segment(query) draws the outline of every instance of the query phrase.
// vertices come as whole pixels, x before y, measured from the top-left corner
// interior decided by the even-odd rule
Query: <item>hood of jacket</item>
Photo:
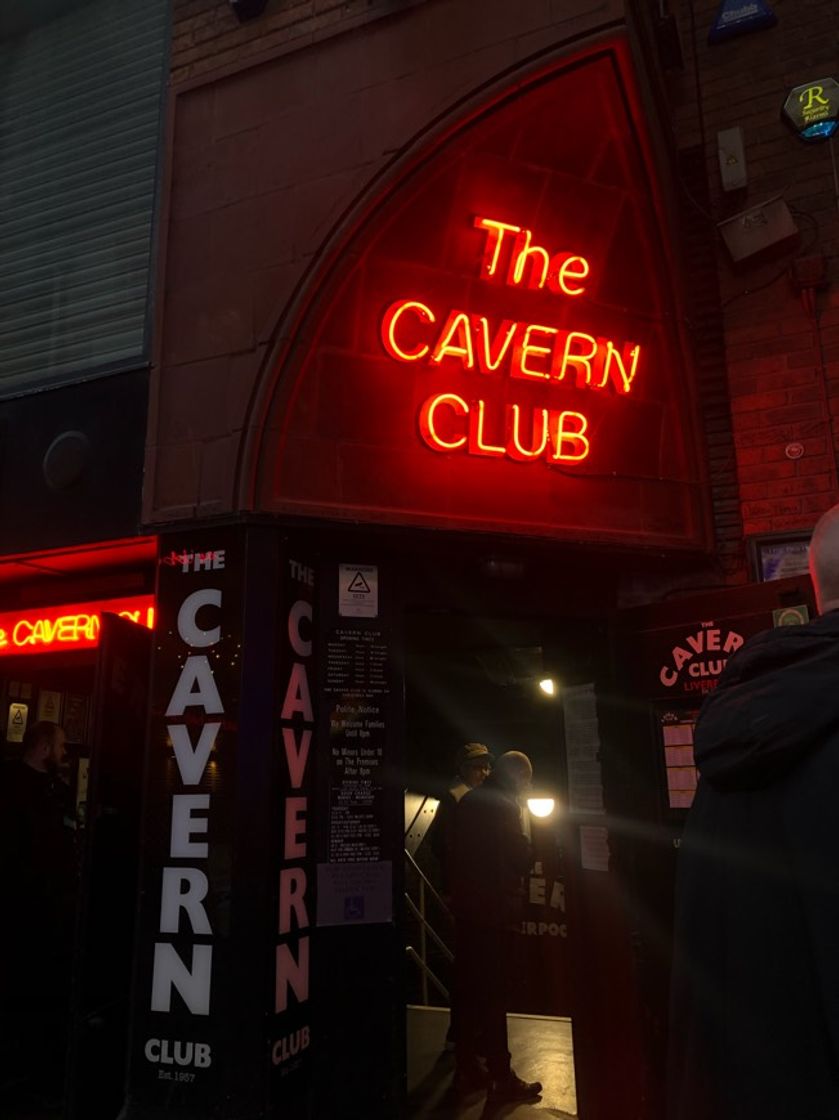
[[[696,764],[703,778],[720,790],[743,790],[764,787],[788,774],[808,753],[821,747],[830,736],[839,732],[839,611],[832,611],[805,625],[781,627],[756,635],[729,659],[715,692],[709,695],[701,710],[695,732],[694,749]]]

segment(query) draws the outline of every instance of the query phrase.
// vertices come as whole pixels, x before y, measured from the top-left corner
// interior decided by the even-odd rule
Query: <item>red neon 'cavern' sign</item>
[[[264,442],[252,467],[256,508],[296,514],[648,545],[699,545],[706,528],[693,385],[669,216],[644,132],[644,108],[634,91],[630,57],[617,42],[521,80],[408,159],[357,218],[299,302],[299,320],[282,326],[274,390],[260,423]]]
[[[560,388],[571,383],[578,388],[629,394],[639,368],[640,344],[594,336],[586,331],[508,318],[494,318],[457,308],[444,312],[417,298],[400,298],[389,306],[381,322],[381,337],[385,350],[395,361],[459,368],[485,376],[529,380]],[[548,403],[535,407],[507,401],[503,409],[503,442],[492,442],[487,435],[488,402],[482,397],[471,403],[455,391],[443,391],[427,397],[419,411],[419,432],[427,446],[437,452],[464,451],[475,456],[506,457],[523,462],[541,459],[556,463],[574,463],[586,459],[591,449],[586,413]],[[551,292],[561,299],[583,295],[590,270],[588,259],[570,252],[553,252],[535,242],[531,229],[478,215],[473,223],[484,235],[479,275],[487,281]]]
[[[104,600],[11,612],[0,613],[0,656],[34,654],[58,650],[75,650],[95,648],[98,644],[102,613],[109,612],[151,629],[154,625],[154,596],[144,595],[120,599]]]

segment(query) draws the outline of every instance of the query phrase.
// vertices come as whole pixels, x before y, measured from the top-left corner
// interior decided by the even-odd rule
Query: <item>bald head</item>
[[[501,755],[497,760],[493,769],[493,774],[498,782],[505,787],[518,793],[523,792],[529,785],[532,778],[532,765],[527,755],[518,751],[510,751]]]
[[[818,609],[822,613],[839,607],[839,505],[835,505],[823,515],[817,523],[811,539],[809,554],[809,568],[815,591]]]

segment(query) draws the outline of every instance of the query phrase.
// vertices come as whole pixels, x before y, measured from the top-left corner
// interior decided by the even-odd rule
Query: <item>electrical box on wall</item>
[[[723,190],[727,192],[734,191],[744,188],[747,183],[747,176],[742,128],[734,127],[717,132],[718,155],[721,179]]]
[[[718,225],[733,265],[749,265],[757,263],[761,260],[785,252],[797,244],[799,231],[784,200],[780,196],[741,212]]]

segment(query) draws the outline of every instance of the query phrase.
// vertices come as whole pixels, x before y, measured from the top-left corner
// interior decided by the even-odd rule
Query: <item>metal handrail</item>
[[[430,892],[437,903],[450,918],[453,918],[451,909],[439,894],[433,885],[406,848],[405,855],[407,860],[416,872],[424,884],[426,889]]]
[[[455,959],[451,950],[437,933],[406,892],[405,899],[410,909],[414,916],[421,924],[435,942],[447,960],[451,962]]]
[[[453,952],[429,922],[426,916],[426,903],[429,896],[436,902],[443,914],[453,921],[453,916],[449,907],[412,855],[408,845],[408,835],[416,822],[416,815],[406,833],[405,856],[406,861],[418,877],[419,903],[415,903],[406,889],[404,896],[408,909],[419,923],[419,953],[411,946],[406,946],[406,953],[420,968],[422,981],[421,996],[424,1005],[429,1005],[428,986],[429,979],[447,1002],[450,998],[448,990],[427,964],[428,937],[432,939],[446,960],[451,963],[454,959]]]
[[[420,968],[425,976],[429,978],[444,998],[448,1001],[450,997],[448,989],[444,985],[424,961],[420,957],[413,948],[409,944],[406,948],[406,953]]]

